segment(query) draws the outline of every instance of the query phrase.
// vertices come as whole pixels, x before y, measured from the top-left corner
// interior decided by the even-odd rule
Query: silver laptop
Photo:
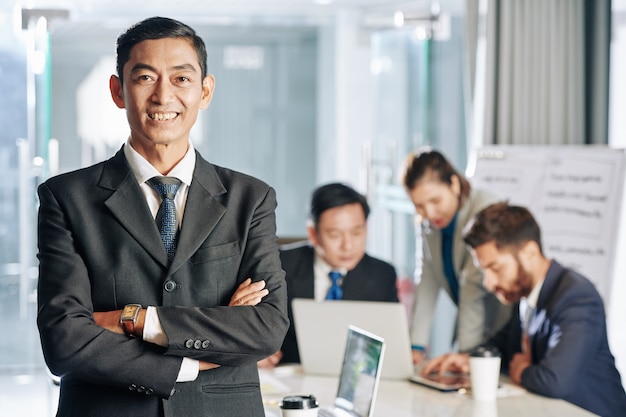
[[[345,336],[348,327],[352,325],[379,336],[385,340],[387,355],[381,374],[381,378],[408,379],[414,372],[412,361],[406,308],[403,304],[390,302],[348,301],[326,301],[318,302],[312,299],[301,299],[297,298],[292,301],[292,307],[301,364],[305,373],[337,376],[340,370],[346,341]]]
[[[372,417],[386,346],[384,339],[376,335],[354,326],[349,326],[347,330],[347,337],[345,341],[345,349],[342,362],[336,398],[332,406],[320,407],[318,417]]]

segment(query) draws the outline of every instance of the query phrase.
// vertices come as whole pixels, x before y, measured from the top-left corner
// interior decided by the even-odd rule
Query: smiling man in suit
[[[115,105],[126,110],[131,135],[120,151],[108,161],[49,179],[39,187],[40,206],[38,227],[40,271],[38,290],[38,323],[45,360],[53,373],[61,377],[58,416],[183,416],[264,417],[256,362],[279,349],[288,325],[286,287],[276,242],[275,190],[257,179],[208,163],[195,150],[188,136],[199,112],[210,105],[215,79],[207,73],[205,44],[190,27],[172,19],[156,17],[138,23],[117,39],[117,75],[111,76],[110,89]]]
[[[515,304],[510,322],[487,343],[495,346],[502,352],[502,365],[514,382],[537,394],[563,399],[604,417],[626,416],[626,396],[608,344],[603,301],[592,282],[578,273],[561,265],[557,261],[548,259],[542,253],[540,226],[526,208],[497,202],[479,212],[465,235],[464,240],[471,248],[476,261],[484,273],[484,285],[504,303]],[[426,365],[422,372],[469,371],[469,354],[451,353],[434,359]]]
[[[300,242],[282,247],[280,255],[286,275],[291,323],[281,350],[265,360],[259,363],[259,367],[272,367],[279,363],[300,363],[299,354],[290,301],[296,298],[312,298],[319,301],[330,300],[348,300],[398,302],[395,268],[391,264],[366,254],[367,232],[367,220],[370,209],[365,197],[348,185],[340,183],[329,183],[315,189],[311,198],[307,229],[309,242]]]

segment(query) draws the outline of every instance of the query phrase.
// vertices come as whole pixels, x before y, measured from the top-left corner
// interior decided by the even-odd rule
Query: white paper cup
[[[316,398],[312,395],[294,395],[290,396],[284,397],[280,405],[282,412],[282,417],[317,417],[319,406]]]
[[[494,401],[497,397],[501,360],[499,352],[497,350],[481,347],[470,353],[470,370],[471,390],[474,399],[480,401]]]

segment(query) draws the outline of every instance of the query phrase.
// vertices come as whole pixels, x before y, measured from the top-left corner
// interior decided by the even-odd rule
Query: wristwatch
[[[138,315],[142,308],[141,304],[126,304],[121,312],[120,321],[126,335],[131,337],[135,337],[134,330]]]

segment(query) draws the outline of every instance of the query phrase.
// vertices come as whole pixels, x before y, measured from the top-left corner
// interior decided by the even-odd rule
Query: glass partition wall
[[[412,27],[381,31],[372,35],[372,69],[375,86],[375,131],[369,159],[369,192],[373,199],[374,205],[370,229],[373,236],[370,240],[373,250],[392,260],[400,275],[401,296],[409,309],[413,302],[412,285],[419,276],[421,252],[421,241],[412,203],[408,199],[399,177],[401,165],[409,152],[423,146],[430,146],[443,152],[462,173],[465,169],[467,154],[465,132],[463,42],[463,18],[443,14],[421,22]],[[437,307],[431,350],[432,355],[450,350],[456,307],[442,291]]]

